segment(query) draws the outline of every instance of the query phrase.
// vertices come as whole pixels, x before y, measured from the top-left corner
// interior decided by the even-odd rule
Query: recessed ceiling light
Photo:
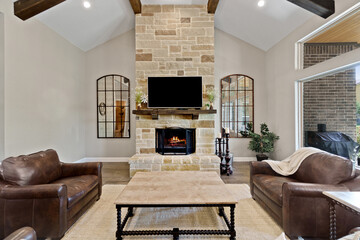
[[[261,7],[263,7],[265,4],[265,0],[259,0],[258,2],[258,6]]]
[[[83,1],[83,6],[88,9],[89,8],[91,7],[91,3],[88,1]]]

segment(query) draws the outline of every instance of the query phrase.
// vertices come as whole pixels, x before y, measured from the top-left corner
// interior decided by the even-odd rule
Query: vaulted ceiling
[[[135,22],[135,16],[129,0],[90,0],[92,7],[86,10],[82,4],[82,0],[67,0],[42,13],[38,14],[35,18],[49,27],[82,50],[87,51],[97,46],[134,28]],[[260,9],[257,5],[257,0],[220,0],[215,15],[215,27],[253,45],[265,51],[269,49],[295,29],[315,15],[285,0],[266,0],[266,5]],[[142,4],[207,4],[208,0],[141,0]]]

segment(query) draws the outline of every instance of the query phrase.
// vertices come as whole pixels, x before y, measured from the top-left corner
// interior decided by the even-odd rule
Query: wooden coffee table
[[[178,172],[175,171],[171,172],[137,172],[115,201],[117,212],[117,228],[116,237],[118,240],[123,239],[123,236],[140,235],[173,235],[173,239],[179,239],[179,235],[230,235],[230,240],[235,240],[236,233],[235,228],[235,205],[237,201],[227,189],[224,183],[216,172],[192,172],[194,171]],[[218,207],[219,211],[219,215],[223,218],[229,230],[180,230],[178,227],[171,230],[132,230],[126,231],[124,228],[129,218],[134,215],[133,210],[134,207],[147,208],[172,207]],[[128,210],[122,222],[121,220],[121,208],[127,207]],[[224,211],[224,207],[230,207],[230,222]]]
[[[327,199],[329,203],[330,209],[330,240],[334,240],[337,239],[336,236],[336,210],[335,205],[341,206],[342,207],[352,212],[357,215],[360,215],[360,201],[359,203],[360,196],[360,192],[342,192],[324,191],[323,193]]]

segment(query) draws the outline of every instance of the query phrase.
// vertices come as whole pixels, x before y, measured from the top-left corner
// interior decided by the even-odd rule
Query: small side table
[[[355,214],[360,215],[360,192],[340,192],[324,191],[323,193],[329,202],[330,214],[330,240],[335,240],[336,238],[336,214],[335,205],[337,205],[342,207],[354,213]]]

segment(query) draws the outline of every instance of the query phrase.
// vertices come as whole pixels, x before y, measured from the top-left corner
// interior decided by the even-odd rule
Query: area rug
[[[143,230],[162,229],[166,230],[178,227],[181,229],[227,229],[223,219],[218,216],[216,208],[200,208],[193,207],[189,208],[167,208],[145,209],[138,208],[134,209],[135,216],[129,220],[125,230]],[[106,240],[115,239],[116,225],[116,210],[114,202],[119,193],[124,189],[125,185],[104,185],[101,199],[92,206],[67,232],[63,239],[66,240],[78,240],[83,239]],[[225,184],[229,190],[239,201],[236,206],[235,219],[235,223],[237,235],[236,240],[275,240],[283,231],[262,208],[251,198],[249,186],[245,184]],[[172,239],[172,236],[126,236],[124,239],[134,240],[167,239]],[[230,239],[226,236],[193,236],[180,236],[180,239],[205,239],[209,240],[224,239]],[[228,216],[229,216],[229,209],[225,208]]]

